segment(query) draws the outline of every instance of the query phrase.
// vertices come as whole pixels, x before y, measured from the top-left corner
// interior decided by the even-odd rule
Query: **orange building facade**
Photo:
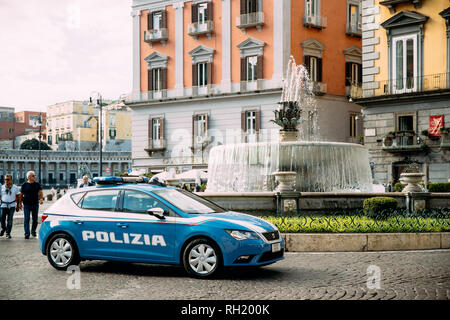
[[[351,83],[361,83],[361,21],[360,0],[134,0],[132,7],[133,31],[133,93],[129,104],[133,111],[133,166],[144,170],[174,167],[178,171],[207,166],[207,156],[211,146],[232,141],[268,141],[276,138],[278,128],[270,121],[281,97],[281,89],[289,58],[293,56],[297,64],[305,64],[313,81],[318,103],[320,134],[324,141],[358,142],[360,133],[357,118],[361,108],[349,101]],[[230,134],[231,129],[240,134]]]

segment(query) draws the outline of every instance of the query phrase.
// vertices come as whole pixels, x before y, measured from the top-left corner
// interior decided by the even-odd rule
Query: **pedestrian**
[[[79,188],[87,187],[96,185],[93,182],[89,181],[88,177],[86,175],[84,176],[83,177],[83,181],[79,186]]]
[[[23,205],[24,213],[24,223],[25,239],[29,239],[30,235],[30,215],[31,213],[32,220],[31,235],[36,238],[36,230],[38,223],[38,217],[39,205],[43,205],[43,193],[41,185],[35,181],[36,177],[34,171],[27,171],[27,182],[24,183],[21,188],[20,199],[20,205],[24,204]]]
[[[56,192],[53,186],[52,186],[50,191],[52,195],[52,198],[55,198],[56,194]]]
[[[1,227],[0,236],[3,236],[6,231],[6,238],[10,239],[11,238],[10,234],[12,229],[14,212],[21,209],[19,198],[20,192],[18,187],[12,183],[12,175],[6,173],[5,178],[5,184],[1,188],[0,194],[1,208]]]
[[[201,187],[198,183],[195,187],[195,191],[198,192],[202,191],[201,190]]]

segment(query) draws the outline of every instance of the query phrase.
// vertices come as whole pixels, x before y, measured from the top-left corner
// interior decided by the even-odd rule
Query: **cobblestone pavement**
[[[85,261],[80,264],[80,289],[74,288],[74,276],[70,273],[53,269],[38,248],[37,239],[24,240],[23,235],[23,226],[15,224],[13,229],[12,239],[0,238],[0,299],[157,299],[161,300],[190,299],[260,300],[275,299],[329,299],[333,300],[384,299],[441,299],[450,300],[450,250],[389,252],[319,253],[287,253],[284,260],[259,269],[230,269],[214,280],[198,280],[188,277],[181,267],[97,261]],[[380,289],[368,288],[368,279],[376,275],[377,267],[380,272]],[[378,282],[370,282],[371,287]]]

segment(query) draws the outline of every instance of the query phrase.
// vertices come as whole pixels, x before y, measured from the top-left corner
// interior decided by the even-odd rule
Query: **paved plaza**
[[[188,277],[182,267],[98,261],[85,261],[80,264],[79,271],[69,273],[53,269],[38,248],[37,239],[24,240],[22,224],[14,224],[12,239],[0,238],[0,299],[152,299],[169,300],[186,299],[190,300],[243,299],[248,300],[259,299],[263,300],[320,299],[329,300],[346,299],[431,299],[450,299],[450,250],[387,252],[306,253],[287,253],[284,260],[269,266],[257,269],[230,269],[213,280],[198,280]]]

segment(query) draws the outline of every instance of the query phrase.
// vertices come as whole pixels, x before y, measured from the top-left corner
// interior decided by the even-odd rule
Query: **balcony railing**
[[[417,77],[399,78],[401,79],[380,81],[366,84],[362,87],[353,85],[351,90],[352,98],[362,98],[378,96],[396,95],[441,90],[450,89],[450,73],[439,73],[441,74],[436,74]]]
[[[450,149],[450,132],[441,132],[441,140],[440,147],[443,149]]]
[[[203,23],[201,23],[197,22],[189,25],[188,28],[188,34],[196,39],[197,39],[197,36],[204,34],[208,35],[208,39],[211,39],[211,34],[214,33],[214,22],[210,20]]]
[[[264,14],[261,10],[260,12],[255,12],[244,14],[241,15],[237,17],[237,21],[236,23],[238,28],[240,28],[245,34],[245,29],[251,27],[256,27],[260,32],[261,30],[261,26],[264,25]]]
[[[313,86],[312,90],[314,94],[318,95],[322,95],[326,93],[327,91],[327,84],[322,82],[313,82]]]
[[[327,18],[322,16],[316,15],[305,15],[303,19],[303,23],[305,27],[317,28],[318,29],[323,29],[327,27]]]
[[[148,156],[152,156],[153,153],[158,153],[156,152],[164,153],[164,152],[166,149],[166,140],[164,139],[149,139],[148,142],[148,148],[145,149],[145,151],[150,155]]]
[[[346,34],[352,36],[361,37],[362,35],[362,27],[361,22],[357,23],[356,24],[347,22],[346,27]]]
[[[166,28],[163,28],[159,29],[145,30],[144,35],[144,41],[152,45],[153,42],[160,42],[164,45],[168,38],[168,29]]]
[[[426,146],[425,142],[413,131],[399,131],[394,133],[389,134],[384,137],[382,143],[382,150],[393,153],[412,152],[422,151]]]

